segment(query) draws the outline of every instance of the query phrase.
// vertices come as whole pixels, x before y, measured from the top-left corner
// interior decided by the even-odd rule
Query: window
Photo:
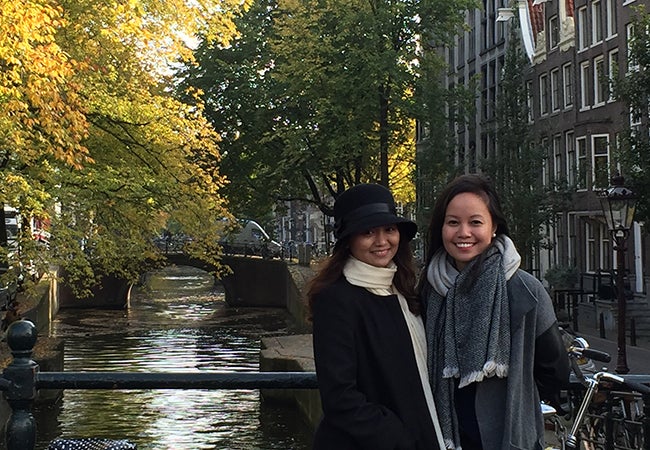
[[[544,156],[542,160],[542,185],[546,188],[549,184],[549,179],[548,154],[548,138],[543,138],[541,141],[541,145],[542,151]]]
[[[548,34],[549,49],[553,49],[557,47],[559,43],[559,36],[560,38],[559,29],[559,22],[557,14],[549,19]]]
[[[641,127],[642,119],[642,112],[638,109],[636,109],[630,108],[630,127],[633,133],[636,135],[639,131]]]
[[[566,166],[567,182],[569,186],[574,186],[576,181],[576,167],[577,161],[575,152],[575,148],[574,133],[571,131],[565,133],[565,142]]]
[[[585,190],[587,187],[587,154],[586,137],[581,137],[576,140],[577,162],[577,172],[576,185],[577,189],[581,190]]]
[[[594,59],[594,106],[600,106],[604,104],[606,99],[608,95],[608,81],[607,76],[605,70],[605,63],[602,55]]]
[[[637,71],[639,70],[638,62],[634,60],[631,54],[631,44],[634,38],[634,29],[633,24],[629,24],[626,26],[627,46],[627,68],[628,72]]]
[[[608,83],[608,101],[614,101],[615,99],[613,96],[613,83],[620,78],[619,72],[618,53],[618,49],[613,49],[615,50],[610,51],[608,57],[608,74],[609,78]]]
[[[573,105],[573,75],[571,62],[563,66],[563,92],[564,106],[567,108]]]
[[[448,48],[448,62],[449,68],[455,69],[456,65],[455,60],[456,46],[453,46]]]
[[[484,120],[488,119],[488,101],[489,103],[488,96],[488,85],[489,81],[488,76],[488,70],[487,65],[483,65],[481,69],[481,75],[482,93],[481,97],[482,115],[482,119]]]
[[[557,69],[552,70],[550,75],[551,77],[551,110],[554,112],[560,110],[561,104],[561,96],[560,98],[561,90],[560,92],[561,87],[560,78],[559,73],[560,75],[559,69],[555,68]]]
[[[469,27],[468,28],[468,58],[472,58],[475,57],[475,33],[476,29],[475,22],[476,18],[474,9],[469,12],[468,23]]]
[[[593,189],[599,189],[606,188],[609,184],[609,135],[593,135],[592,138],[593,160],[593,171],[592,175],[593,183]]]
[[[578,9],[577,15],[578,41],[578,50],[583,50],[589,46],[590,42],[590,32],[589,25],[587,19],[587,7],[585,6]]]
[[[603,37],[602,18],[602,13],[601,4],[600,0],[592,1],[591,8],[592,18],[592,44],[596,44],[602,41]]]
[[[617,33],[617,9],[615,4],[616,0],[606,0],[606,28],[607,38],[614,37]]]
[[[489,65],[489,84],[488,88],[489,110],[489,118],[494,118],[496,111],[497,96],[498,82],[498,70],[496,61],[491,61]]]
[[[533,90],[533,86],[532,81],[526,81],[527,100],[528,116],[529,122],[533,122],[534,117],[533,110],[534,101]]]
[[[558,184],[564,179],[564,176],[562,162],[562,153],[561,144],[562,136],[558,134],[554,136],[552,141],[554,160],[554,175],[555,187],[557,188]]]
[[[548,114],[548,102],[549,98],[548,91],[548,74],[542,74],[539,78],[539,89],[540,111],[540,115],[544,115]]]
[[[589,97],[589,82],[590,78],[589,61],[583,61],[580,66],[580,84],[581,88],[580,97],[580,105],[581,109],[586,109],[590,106]]]
[[[587,221],[585,224],[585,228],[586,260],[586,269],[588,272],[592,272],[601,267],[597,264],[596,238],[595,234],[594,226],[591,222]]]

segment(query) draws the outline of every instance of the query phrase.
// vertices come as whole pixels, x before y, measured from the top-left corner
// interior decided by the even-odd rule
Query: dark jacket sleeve
[[[359,448],[382,450],[406,449],[412,448],[413,442],[403,423],[391,410],[380,404],[369,402],[365,394],[359,389],[357,376],[358,352],[364,351],[358,347],[363,345],[358,335],[364,331],[358,329],[360,323],[353,299],[345,298],[333,294],[332,290],[327,289],[313,300],[313,337],[315,364],[326,425],[350,437]]]
[[[549,328],[536,338],[535,345],[535,359],[534,374],[540,395],[541,399],[549,402],[556,407],[560,391],[569,387],[570,365],[567,350],[564,344],[557,322],[555,322]]]

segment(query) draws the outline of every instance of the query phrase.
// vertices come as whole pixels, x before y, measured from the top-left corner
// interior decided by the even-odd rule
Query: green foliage
[[[222,132],[224,153],[221,170],[231,180],[227,190],[231,206],[237,215],[255,217],[266,214],[276,201],[296,199],[313,202],[329,213],[330,198],[348,186],[364,181],[381,182],[392,187],[414,167],[413,119],[428,119],[428,108],[441,107],[441,103],[421,104],[431,90],[436,90],[441,69],[440,57],[429,49],[442,45],[463,22],[463,10],[476,4],[470,0],[402,2],[264,0],[256,3],[238,22],[240,36],[228,46],[201,45],[196,54],[198,66],[184,71],[183,85],[201,88],[213,125]],[[408,192],[400,183],[399,192]]]
[[[226,181],[219,172],[219,136],[204,116],[201,102],[181,102],[172,95],[170,74],[180,58],[188,62],[193,54],[185,42],[201,29],[214,41],[225,44],[233,33],[232,16],[249,4],[248,0],[206,0],[199,3],[182,0],[125,2],[116,0],[65,0],[58,2],[3,2],[0,12],[0,23],[7,32],[0,34],[0,51],[3,67],[0,76],[0,100],[4,113],[0,119],[0,203],[17,208],[24,219],[35,218],[52,223],[50,247],[36,246],[26,222],[18,238],[19,246],[0,249],[0,254],[13,267],[37,265],[46,270],[51,265],[60,265],[83,294],[102,277],[110,274],[132,281],[160,257],[151,240],[171,217],[195,238],[194,255],[215,263],[219,255],[215,243],[218,238],[217,218],[228,215],[219,191]]]
[[[650,119],[648,115],[650,94],[650,16],[645,10],[644,5],[635,8],[633,19],[633,33],[630,40],[630,64],[633,68],[627,71],[622,80],[614,80],[614,92],[617,99],[623,101],[632,113],[635,122],[640,124],[633,127],[628,126],[623,133],[617,153],[627,183],[638,196],[636,215],[636,220],[646,222],[650,219],[650,142],[648,125]]]
[[[522,262],[525,267],[532,267],[532,260],[541,237],[541,227],[549,213],[544,207],[545,191],[538,180],[546,150],[535,143],[530,127],[525,74],[529,63],[520,43],[519,30],[515,23],[512,27],[501,83],[501,92],[498,98],[497,113],[497,154],[492,155],[483,163],[483,168],[492,178],[500,195],[503,207],[507,216],[510,233],[522,256]]]
[[[555,265],[549,268],[546,272],[544,276],[551,289],[566,289],[575,287],[580,279],[580,274],[576,266]]]

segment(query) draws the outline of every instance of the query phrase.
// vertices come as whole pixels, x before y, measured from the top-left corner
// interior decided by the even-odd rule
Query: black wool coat
[[[370,449],[375,450],[414,449],[438,449],[435,431],[427,406],[414,354],[411,338],[396,295],[378,296],[361,287],[351,285],[343,278],[319,293],[313,300],[313,341],[316,370],[323,409],[323,418],[315,433],[314,450]]]

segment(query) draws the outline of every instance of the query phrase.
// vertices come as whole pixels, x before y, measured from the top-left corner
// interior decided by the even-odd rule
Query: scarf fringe
[[[459,368],[457,367],[445,367],[443,370],[443,378],[458,378],[459,376]]]
[[[503,378],[507,377],[508,371],[508,364],[498,364],[493,361],[489,361],[484,364],[483,370],[474,371],[461,378],[459,382],[459,388],[462,388],[474,382],[480,382],[484,379],[496,376],[499,378]]]

